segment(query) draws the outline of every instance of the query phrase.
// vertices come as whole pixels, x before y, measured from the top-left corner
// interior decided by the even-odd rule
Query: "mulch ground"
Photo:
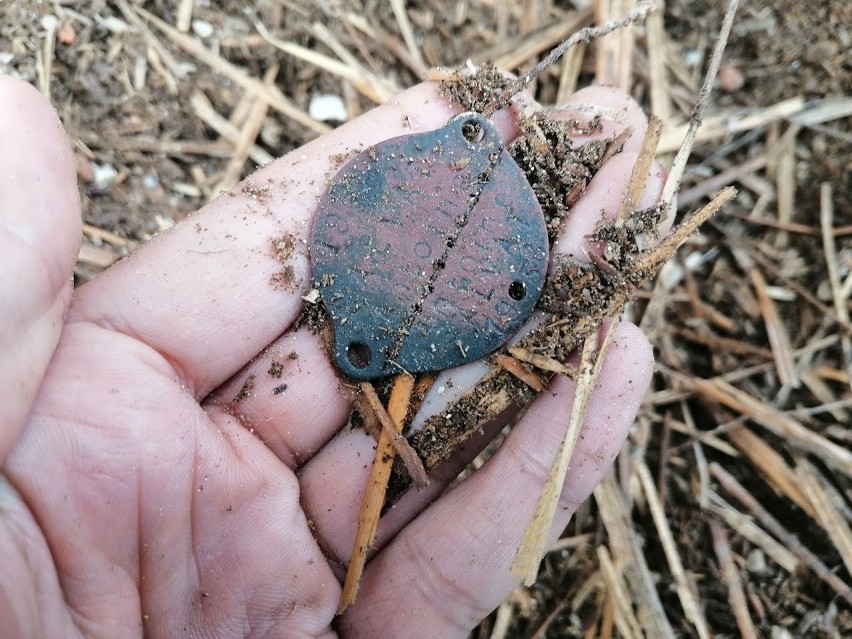
[[[852,3],[767,0],[740,7],[704,127],[685,176],[678,205],[682,211],[695,209],[726,184],[736,185],[740,195],[692,238],[628,312],[655,343],[659,371],[614,473],[584,505],[542,564],[537,584],[517,591],[473,632],[474,637],[718,636],[822,638],[852,636],[852,430],[852,327],[849,316],[852,287],[852,56]],[[13,0],[0,11],[0,73],[20,76],[50,95],[66,126],[76,154],[85,229],[75,277],[84,282],[266,163],[415,83],[432,67],[490,60],[515,72],[527,70],[563,38],[595,18],[617,16],[629,2],[555,2],[551,0],[493,0],[450,2],[389,3],[351,0],[316,3],[93,0],[89,2],[35,3]],[[692,108],[725,7],[710,0],[670,0],[663,14],[623,35],[576,50],[539,77],[531,90],[546,105],[593,81],[621,85],[665,122],[658,158],[670,163]]]

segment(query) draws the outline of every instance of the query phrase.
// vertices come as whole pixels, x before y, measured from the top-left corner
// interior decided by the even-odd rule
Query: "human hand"
[[[390,137],[439,128],[454,112],[431,85],[422,85],[262,169],[246,180],[251,187],[234,189],[71,294],[71,276],[79,243],[80,221],[72,157],[56,115],[34,88],[0,77],[0,380],[6,399],[0,407],[0,636],[174,637],[315,636],[463,636],[517,585],[508,569],[567,423],[574,383],[559,377],[537,398],[491,461],[451,491],[440,495],[454,471],[475,453],[475,445],[464,448],[423,493],[409,492],[380,523],[376,554],[367,566],[357,602],[335,622],[343,564],[348,561],[375,442],[361,431],[343,430],[351,405],[316,336],[305,329],[291,330],[310,280],[305,241],[315,205],[346,154]],[[551,532],[554,539],[608,468],[622,444],[650,380],[653,361],[648,343],[634,325],[620,324],[591,403]],[[576,251],[603,211],[617,210],[646,124],[637,105],[615,90],[596,88],[579,92],[574,102],[603,105],[624,116],[607,131],[634,127],[623,153],[607,161],[573,209],[562,250]],[[655,203],[662,185],[661,171],[654,169],[641,205]],[[284,237],[295,238],[295,250],[283,265],[275,251]],[[494,118],[504,135],[512,136],[512,115],[501,112]],[[281,378],[268,374],[273,361],[283,364]]]

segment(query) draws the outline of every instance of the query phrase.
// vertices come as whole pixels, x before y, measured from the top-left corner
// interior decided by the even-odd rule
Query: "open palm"
[[[70,153],[55,114],[36,91],[16,81],[0,78],[0,379],[4,395],[0,413],[0,637],[150,637],[463,636],[517,585],[508,568],[568,419],[573,385],[561,378],[532,405],[497,455],[456,489],[440,495],[453,471],[476,451],[473,444],[451,461],[425,492],[408,494],[380,523],[377,553],[368,565],[358,602],[341,619],[335,620],[342,570],[348,560],[374,444],[363,432],[345,429],[350,402],[314,335],[304,329],[290,330],[310,279],[305,238],[318,199],[345,155],[388,137],[438,128],[454,113],[431,85],[423,85],[257,172],[241,186],[71,294],[70,278],[79,240],[79,208]],[[650,348],[635,326],[620,325],[567,480],[554,536],[607,469],[623,441],[651,375]],[[635,127],[625,153],[610,160],[575,207],[566,245],[577,247],[603,211],[616,209],[645,123],[637,107],[616,91],[592,88],[575,99],[625,110],[623,119],[609,128]],[[510,113],[495,119],[505,135],[513,133]],[[658,196],[660,175],[649,180],[648,204]]]

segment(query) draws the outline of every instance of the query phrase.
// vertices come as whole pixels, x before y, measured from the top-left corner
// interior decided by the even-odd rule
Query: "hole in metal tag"
[[[548,238],[540,205],[520,168],[504,149],[498,132],[488,119],[473,112],[457,115],[439,130],[391,139],[373,146],[356,156],[341,169],[320,202],[312,229],[311,258],[315,283],[334,326],[334,363],[348,376],[362,381],[406,371],[413,373],[454,367],[481,358],[497,348],[516,332],[533,311],[546,277],[548,261]]]

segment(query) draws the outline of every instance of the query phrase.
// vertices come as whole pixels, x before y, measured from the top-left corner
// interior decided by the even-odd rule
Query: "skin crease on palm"
[[[566,425],[574,383],[560,377],[533,403],[497,454],[485,466],[448,493],[440,494],[453,471],[475,454],[475,446],[464,447],[422,494],[410,493],[380,522],[377,550],[366,568],[358,600],[342,618],[335,619],[343,566],[348,560],[374,444],[364,433],[345,430],[350,404],[316,338],[306,330],[290,331],[310,279],[305,239],[315,206],[336,166],[331,157],[398,135],[440,128],[455,111],[431,85],[422,85],[254,173],[247,181],[272,189],[268,203],[257,202],[238,187],[72,293],[71,277],[80,239],[80,213],[72,155],[62,127],[47,101],[32,86],[0,77],[0,379],[4,393],[0,417],[0,637],[462,637],[517,586],[508,569]],[[554,539],[608,468],[622,444],[650,380],[653,363],[650,346],[635,326],[621,323],[590,406],[552,530]],[[605,108],[608,132],[634,127],[624,152],[607,162],[574,208],[562,250],[577,253],[602,213],[616,211],[646,126],[637,104],[615,90],[601,87],[582,90],[571,102]],[[301,240],[292,262],[303,288],[287,291],[269,283],[282,266],[275,258],[272,241],[291,231]],[[649,205],[659,197],[663,171],[654,167],[642,204]],[[255,388],[230,413],[225,406],[253,373]],[[516,135],[511,111],[493,118],[506,138]],[[286,363],[281,379],[266,374],[272,359]],[[272,387],[287,383],[287,392],[272,394]]]

